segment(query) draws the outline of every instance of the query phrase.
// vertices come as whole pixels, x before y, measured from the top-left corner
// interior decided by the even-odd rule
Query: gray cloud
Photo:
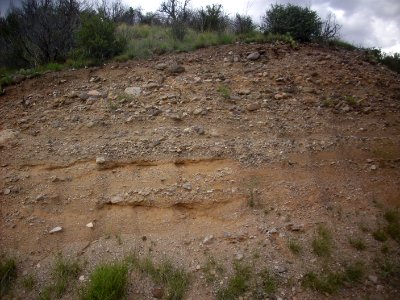
[[[317,11],[321,18],[326,18],[330,12],[335,13],[338,23],[342,25],[341,36],[344,39],[357,45],[368,47],[380,47],[389,50],[400,52],[400,0],[383,0],[379,1],[373,0],[283,0],[279,1],[252,0],[248,1],[237,1],[233,4],[228,1],[226,1],[229,8],[240,3],[250,3],[249,14],[253,16],[257,22],[270,6],[275,3],[282,4],[290,3],[303,6],[307,6]]]
[[[339,23],[343,25],[342,32],[342,36],[344,39],[359,45],[370,47],[380,47],[387,49],[394,47],[396,51],[400,51],[400,1],[396,0],[383,0],[379,1],[371,0],[352,0],[354,1],[338,0],[325,1],[313,1],[312,7],[318,11],[332,11],[336,13]]]

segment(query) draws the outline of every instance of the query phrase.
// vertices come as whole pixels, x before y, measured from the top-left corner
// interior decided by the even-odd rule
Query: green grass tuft
[[[337,292],[343,281],[343,277],[341,273],[329,272],[325,274],[317,274],[313,272],[309,272],[303,277],[302,284],[304,287],[312,289],[321,292],[331,294]]]
[[[352,44],[342,40],[338,39],[334,39],[332,40],[328,40],[326,44],[330,47],[336,47],[348,50],[354,50],[358,49],[357,47]]]
[[[365,242],[364,240],[360,238],[352,239],[350,237],[349,241],[350,245],[356,249],[360,251],[365,250],[366,248]]]
[[[399,222],[400,216],[400,214],[398,210],[389,210],[385,212],[384,217],[386,220],[386,221],[390,223]]]
[[[229,99],[231,95],[231,91],[230,91],[229,87],[222,85],[218,87],[217,92],[225,99]],[[251,193],[253,192],[251,191],[250,191]]]
[[[22,284],[27,291],[31,291],[36,284],[36,280],[33,275],[29,275],[25,277],[24,277],[22,281]]]
[[[229,278],[227,286],[225,288],[221,289],[217,292],[217,298],[220,300],[228,300],[232,299],[232,300],[237,298],[246,292],[249,288],[249,282],[251,278],[251,271],[249,266],[242,264],[238,262],[235,262],[234,267],[234,272],[233,276]]]
[[[166,300],[176,300],[183,299],[190,282],[188,274],[181,268],[177,268],[172,265],[169,261],[165,261],[158,266],[156,266],[150,258],[141,259],[134,255],[127,258],[127,260],[133,267],[141,272],[150,276],[156,282],[165,286],[167,290]]]
[[[67,288],[72,280],[76,278],[81,270],[81,268],[78,262],[65,259],[61,256],[58,256],[56,262],[53,272],[53,277],[55,278],[54,293],[59,298],[66,292]]]
[[[64,67],[63,65],[58,63],[52,62],[40,67],[39,70],[40,71],[61,71]]]
[[[172,267],[174,266],[168,261],[161,264],[156,273],[155,273],[153,278],[157,281],[166,285],[167,287],[167,299],[170,300],[178,299],[182,299],[188,287],[189,282],[189,278],[187,273],[183,269]]]
[[[1,257],[0,266],[0,280],[1,278],[0,286],[0,296],[3,296],[7,294],[12,287],[13,284],[17,276],[16,269],[16,263],[14,259],[13,258]]]
[[[345,280],[349,282],[361,282],[363,278],[365,273],[364,264],[360,262],[357,262],[353,264],[346,267],[345,272]]]
[[[209,256],[203,268],[202,268],[206,281],[209,283],[215,282],[216,279],[221,276],[224,272],[224,268],[216,261],[214,257],[210,256]]]
[[[272,273],[268,270],[264,270],[260,273],[261,281],[261,286],[265,295],[271,295],[276,292],[277,288],[277,280],[275,276],[271,274]]]
[[[322,225],[320,225],[317,230],[318,235],[315,237],[312,243],[313,250],[316,255],[323,257],[327,257],[331,255],[332,249],[333,244],[331,234],[327,228]]]
[[[359,100],[353,96],[345,96],[344,99],[347,104],[352,107],[357,107],[359,103]]]
[[[301,253],[302,252],[302,248],[298,241],[294,239],[289,239],[288,242],[288,246],[292,253],[296,254],[297,255]]]
[[[393,260],[391,260],[387,257],[384,258],[377,258],[375,261],[379,270],[380,276],[381,276],[385,279],[392,277],[398,277],[400,273],[400,263]]]
[[[378,229],[372,233],[373,237],[378,241],[383,242],[387,240],[387,236],[385,232],[381,229]]]
[[[395,240],[399,242],[400,242],[400,214],[398,210],[390,210],[385,212],[384,217],[388,224],[385,228],[385,230],[390,237]]]
[[[343,272],[333,272],[329,271],[318,273],[310,272],[305,275],[302,280],[302,285],[307,288],[308,288],[324,293],[332,294],[337,292],[344,284],[346,281],[348,284],[353,283],[357,283],[361,282],[364,276],[364,266],[360,261],[355,263],[347,266]]]
[[[98,266],[90,276],[90,282],[85,290],[84,290],[81,298],[84,300],[116,300],[121,299],[125,296],[128,279],[127,277],[128,273],[128,268],[126,264],[122,263],[116,263],[112,264],[107,264]]]
[[[7,86],[12,84],[13,82],[12,77],[9,75],[5,74],[0,76],[0,89]]]
[[[81,271],[81,267],[77,261],[66,259],[61,255],[57,255],[54,267],[52,271],[52,278],[53,282],[42,290],[39,299],[48,299],[61,298],[77,277]]]

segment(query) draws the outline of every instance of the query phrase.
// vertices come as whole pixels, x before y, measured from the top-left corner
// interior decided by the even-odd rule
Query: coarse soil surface
[[[400,299],[400,242],[388,236],[385,242],[375,240],[373,232],[388,225],[383,213],[400,207],[400,76],[381,65],[372,63],[364,52],[304,45],[295,50],[286,44],[239,44],[202,49],[188,53],[162,55],[151,59],[107,64],[100,67],[47,73],[6,88],[6,94],[0,97],[0,248],[2,253],[16,258],[19,281],[9,297],[19,299],[37,299],[45,286],[51,282],[51,270],[57,255],[86,262],[74,285],[78,288],[69,288],[63,299],[77,299],[79,288],[87,284],[90,273],[98,264],[122,259],[131,253],[160,262],[167,259],[190,274],[190,285],[183,299],[216,299],[217,291],[227,286],[235,260],[250,267],[254,276],[266,268],[277,278],[277,289],[270,295],[257,295],[257,286],[250,286],[240,299]],[[342,271],[348,265],[358,261],[364,265],[365,275],[358,283],[345,283],[332,296],[302,286],[302,278],[308,272]],[[127,299],[153,299],[155,283],[131,272],[127,295]],[[320,225],[331,233],[330,255],[318,256],[312,246]],[[222,266],[223,272],[214,272],[210,283],[207,264],[211,257]],[[28,275],[37,279],[32,291],[25,289],[21,282]],[[361,251],[351,245],[350,239],[362,240],[366,248]],[[300,254],[293,253],[289,246],[291,240],[301,246]],[[385,272],[384,263],[394,267],[392,272]],[[260,58],[247,56],[254,52],[261,54]],[[61,227],[61,231],[50,233],[54,227]]]

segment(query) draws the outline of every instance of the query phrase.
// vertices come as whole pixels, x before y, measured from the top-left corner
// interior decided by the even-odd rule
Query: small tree
[[[189,10],[188,6],[191,0],[185,0],[182,2],[178,0],[168,0],[163,2],[162,1],[159,11],[164,14],[165,14],[168,20],[172,27],[172,33],[174,38],[181,40],[184,38],[186,31],[186,23],[189,16]]]
[[[68,53],[74,46],[74,32],[79,24],[79,15],[80,3],[76,0],[22,0],[20,8],[12,7],[6,17],[0,19],[0,44],[6,43],[7,45],[0,45],[1,54],[0,63],[4,59],[6,64],[28,66],[33,66],[54,61],[64,61]]]
[[[327,41],[331,40],[338,39],[340,35],[340,31],[342,26],[337,23],[335,14],[329,13],[327,18],[323,22],[321,34],[321,38],[323,41]]]
[[[146,14],[141,16],[139,23],[139,24],[154,25],[159,26],[163,24],[163,20],[159,14],[151,12],[147,12]]]
[[[252,18],[250,16],[237,14],[236,15],[233,21],[233,27],[235,34],[246,34],[252,32],[256,27],[253,22]]]
[[[115,32],[116,25],[111,21],[102,18],[98,15],[89,13],[84,15],[83,14],[81,27],[77,34],[77,40],[78,44],[83,51],[84,56],[101,61],[122,52],[125,45],[125,41],[116,39]]]
[[[229,20],[228,16],[224,13],[222,5],[216,4],[208,5],[204,8],[201,8],[192,12],[190,20],[190,24],[194,29],[202,32],[207,31],[216,31],[220,32],[224,31],[229,24]]]
[[[284,5],[277,4],[271,6],[264,17],[262,26],[266,34],[270,33],[277,34],[289,34],[296,40],[303,42],[308,42],[316,38],[321,36],[322,22],[320,18],[316,12],[306,7],[302,7],[290,4]]]

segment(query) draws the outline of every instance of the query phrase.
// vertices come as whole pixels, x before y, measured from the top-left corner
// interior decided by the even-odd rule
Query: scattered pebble
[[[213,235],[209,235],[204,238],[202,243],[205,245],[211,244],[214,239],[214,236]]]
[[[51,234],[55,233],[60,232],[64,229],[63,228],[59,226],[55,227],[51,230],[48,232]]]

